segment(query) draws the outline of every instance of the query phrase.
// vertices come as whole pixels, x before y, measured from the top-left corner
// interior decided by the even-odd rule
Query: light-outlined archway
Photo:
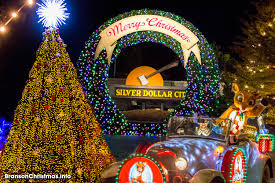
[[[213,112],[218,106],[219,101],[218,97],[219,81],[220,79],[218,65],[215,59],[215,54],[207,41],[197,28],[192,24],[181,17],[168,12],[144,9],[142,10],[134,10],[120,15],[107,21],[94,32],[86,43],[84,49],[81,53],[77,66],[79,73],[79,77],[87,94],[89,100],[94,108],[97,118],[101,125],[104,134],[131,135],[164,135],[166,132],[166,123],[150,124],[139,124],[129,123],[125,116],[119,110],[110,96],[107,84],[108,76],[108,71],[111,63],[114,62],[119,54],[124,48],[144,42],[150,42],[163,44],[174,51],[178,56],[187,71],[187,80],[188,84],[185,98],[174,111],[179,115],[191,115],[196,112],[197,113]]]

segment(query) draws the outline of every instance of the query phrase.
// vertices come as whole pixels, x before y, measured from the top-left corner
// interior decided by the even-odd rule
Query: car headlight
[[[184,158],[178,158],[175,163],[175,166],[180,170],[184,170],[187,166],[188,163],[186,159]]]

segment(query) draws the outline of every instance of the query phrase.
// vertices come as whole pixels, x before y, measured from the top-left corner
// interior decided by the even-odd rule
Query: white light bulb
[[[3,25],[0,29],[1,32],[4,32],[5,31],[5,27]]]
[[[33,0],[28,0],[28,4],[31,5],[33,4]]]
[[[186,169],[188,163],[186,159],[184,158],[178,158],[176,162],[175,163],[176,167],[180,170],[182,170]]]
[[[14,11],[12,14],[13,19],[14,18],[18,16],[17,15]]]

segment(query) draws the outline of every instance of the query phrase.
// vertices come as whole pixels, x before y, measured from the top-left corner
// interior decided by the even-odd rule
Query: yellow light
[[[180,170],[182,170],[186,169],[188,163],[186,159],[184,158],[178,158],[176,162],[175,163],[176,167]]]
[[[222,153],[224,151],[224,147],[222,146],[218,146],[216,149],[217,154],[218,153]]]
[[[245,85],[245,88],[248,88],[248,85]]]
[[[269,27],[272,27],[273,25],[270,21],[268,24]]]
[[[17,17],[17,13],[13,12],[12,15],[13,18]]]
[[[264,85],[262,83],[261,88],[264,88]]]
[[[31,5],[33,4],[33,0],[28,0],[28,4]]]
[[[5,31],[5,27],[3,25],[0,29],[1,32],[4,32]]]
[[[258,71],[263,72],[263,70],[261,69]]]

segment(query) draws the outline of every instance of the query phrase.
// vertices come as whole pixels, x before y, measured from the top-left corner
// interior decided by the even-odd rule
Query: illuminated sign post
[[[127,98],[146,99],[155,99],[174,100],[183,100],[186,92],[180,89],[170,89],[151,87],[141,87],[135,86],[137,87],[124,86],[126,87],[114,87],[115,97],[120,98]]]

